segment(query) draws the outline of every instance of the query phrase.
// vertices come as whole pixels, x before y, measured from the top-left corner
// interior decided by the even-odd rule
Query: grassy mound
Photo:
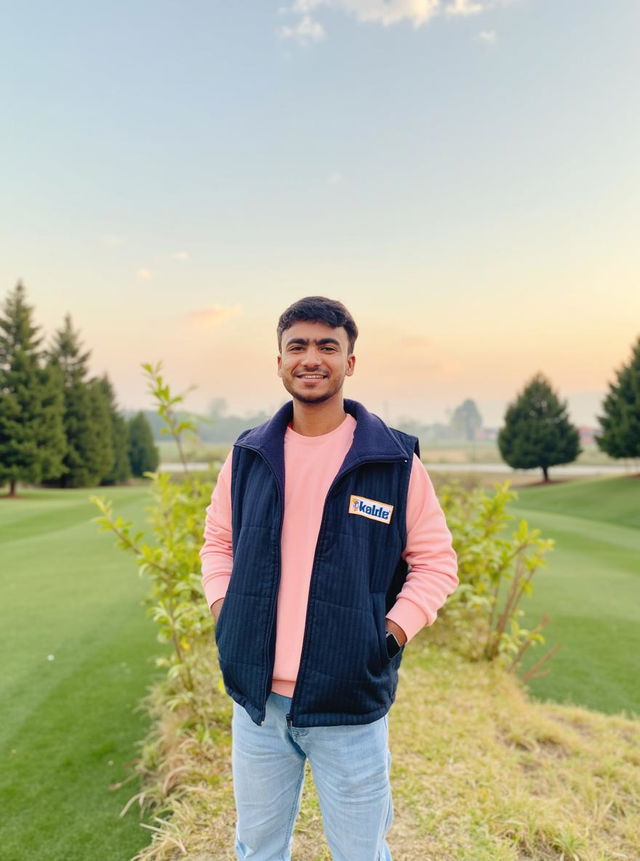
[[[576,708],[530,702],[516,679],[497,668],[468,662],[450,650],[436,645],[426,630],[411,645],[403,662],[399,695],[390,718],[395,820],[388,838],[395,858],[407,861],[513,861],[517,859],[575,859],[581,861],[640,858],[640,723]],[[157,695],[155,744],[147,747],[147,797],[160,804],[167,819],[158,817],[154,843],[136,857],[141,861],[187,858],[232,861],[234,818],[230,767],[229,700],[217,691],[213,649],[201,659],[199,706],[208,711],[212,737],[207,741],[179,727],[179,716],[165,711]],[[324,841],[317,799],[308,779],[294,844],[294,857],[303,861],[327,861],[330,857]]]

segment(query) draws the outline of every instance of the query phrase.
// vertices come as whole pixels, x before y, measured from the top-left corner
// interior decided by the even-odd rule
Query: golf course
[[[152,659],[162,648],[155,642],[155,631],[140,605],[147,585],[138,575],[134,560],[115,547],[112,535],[101,533],[92,519],[97,513],[86,490],[23,490],[18,500],[0,499],[0,624],[3,638],[2,717],[0,722],[1,794],[4,815],[0,827],[0,854],[9,861],[103,859],[127,861],[151,839],[134,806],[122,819],[117,815],[138,787],[134,781],[121,785],[148,727],[145,714],[135,708],[158,674]],[[562,645],[544,676],[533,680],[529,688],[535,698],[586,707],[609,714],[640,714],[637,663],[640,645],[640,481],[626,476],[522,488],[511,510],[557,543],[545,567],[534,576],[534,596],[525,602],[526,620],[534,625],[544,612],[552,618],[545,632],[546,646],[535,650],[531,664],[547,646]],[[143,525],[149,490],[143,486],[100,489],[124,518]],[[406,673],[415,672],[409,660]],[[463,853],[451,858],[473,858]]]
[[[115,547],[112,536],[100,533],[92,519],[97,513],[86,490],[23,490],[18,500],[0,499],[0,580],[3,599],[0,608],[3,664],[0,682],[2,713],[0,724],[0,795],[3,812],[0,840],[0,856],[8,861],[36,859],[78,861],[131,858],[149,839],[134,810],[121,820],[118,813],[133,793],[131,782],[116,791],[109,789],[129,776],[125,765],[137,755],[136,743],[145,736],[148,721],[136,707],[156,674],[152,659],[159,651],[154,628],[141,607],[146,585],[137,573],[134,562]],[[146,487],[100,489],[100,493],[111,499],[124,517],[142,523],[149,492]]]
[[[520,489],[512,512],[556,541],[547,565],[534,576],[534,595],[526,602],[527,622],[534,625],[544,613],[551,619],[544,632],[547,647],[558,643],[561,647],[548,666],[549,673],[531,681],[530,690],[538,698],[585,706],[610,714],[625,711],[640,716],[640,686],[638,682],[638,656],[640,652],[640,479],[627,477],[570,482]]]

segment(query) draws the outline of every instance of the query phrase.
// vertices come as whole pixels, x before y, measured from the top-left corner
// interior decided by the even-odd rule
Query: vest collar
[[[352,445],[339,472],[341,472],[360,462],[374,460],[407,460],[407,454],[397,439],[383,421],[377,416],[371,413],[359,402],[349,399],[344,399],[344,410],[355,418],[357,422]],[[280,480],[284,478],[284,434],[293,417],[293,402],[289,401],[279,409],[269,421],[249,431],[238,440],[237,445],[257,450],[269,463]]]

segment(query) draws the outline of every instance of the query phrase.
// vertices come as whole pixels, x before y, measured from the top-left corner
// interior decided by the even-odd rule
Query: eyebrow
[[[286,342],[286,347],[293,344],[304,345],[308,345],[309,343],[313,343],[319,345],[332,344],[340,347],[340,343],[336,338],[326,337],[328,338],[314,339],[314,340],[302,338],[292,338]]]

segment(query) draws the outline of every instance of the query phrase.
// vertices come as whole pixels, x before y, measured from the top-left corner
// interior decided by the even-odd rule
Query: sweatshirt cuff
[[[212,580],[208,582],[204,585],[204,589],[205,595],[209,609],[218,600],[225,597],[230,580],[230,575],[226,576],[218,575]]]
[[[398,597],[395,604],[386,615],[386,618],[396,623],[404,631],[408,642],[428,623],[428,619],[424,612],[412,600],[402,597]]]

